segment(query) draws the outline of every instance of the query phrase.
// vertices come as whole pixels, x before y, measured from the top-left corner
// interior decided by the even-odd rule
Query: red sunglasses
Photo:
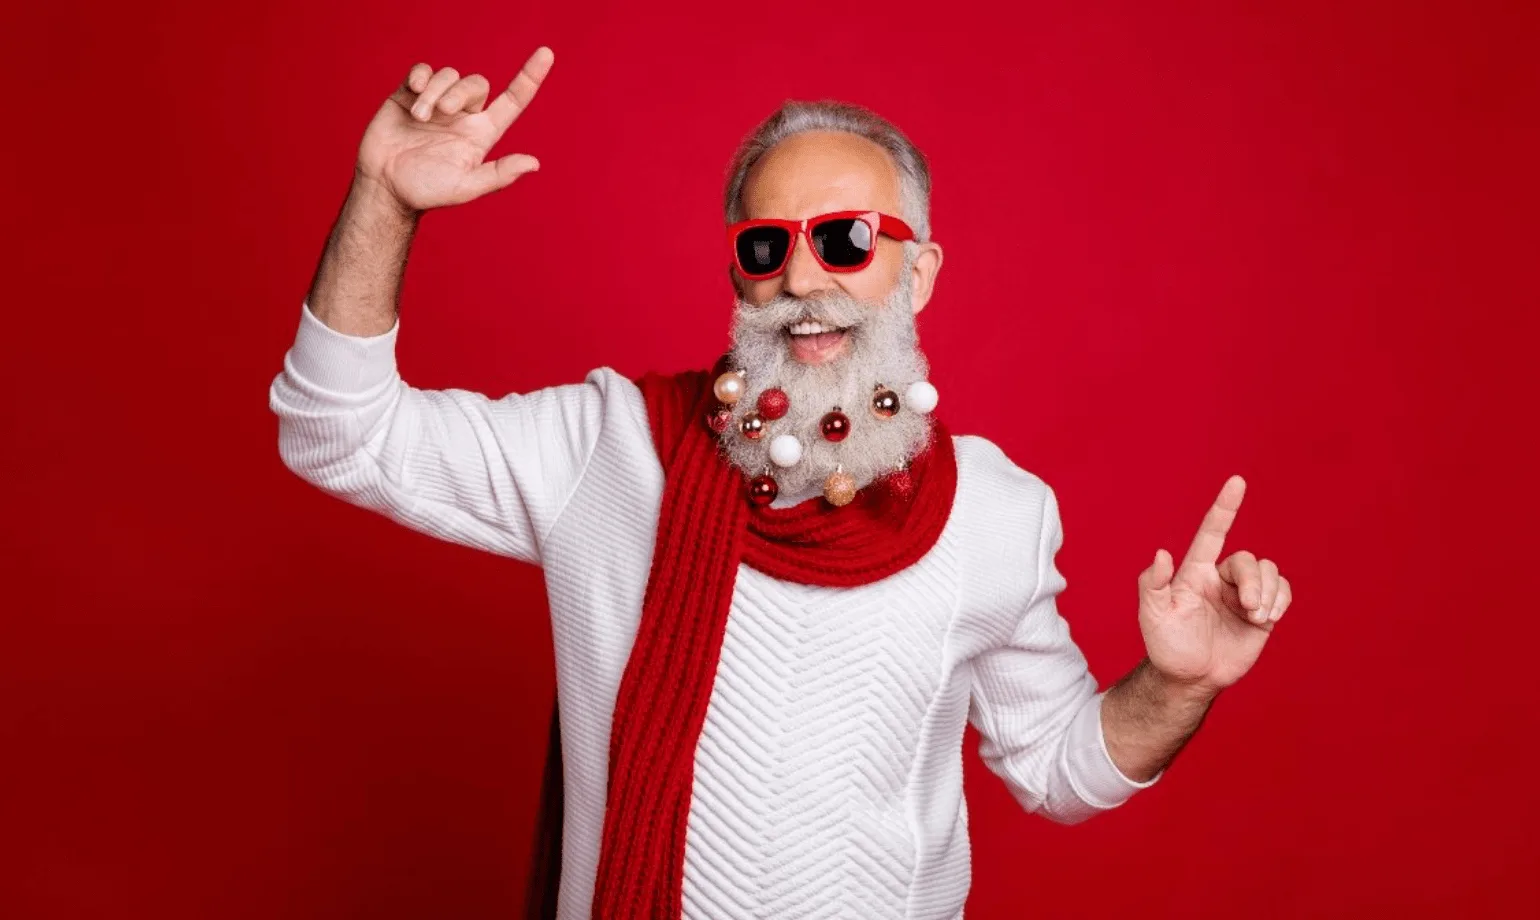
[[[728,227],[728,238],[735,266],[746,280],[757,281],[774,277],[784,270],[799,232],[807,237],[810,249],[821,266],[829,272],[854,272],[865,268],[874,257],[878,232],[899,241],[914,240],[914,232],[902,219],[875,211],[839,211],[799,220],[759,219],[741,221]]]

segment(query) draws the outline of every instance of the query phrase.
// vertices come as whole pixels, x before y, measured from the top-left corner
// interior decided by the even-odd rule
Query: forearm
[[[396,322],[401,285],[410,245],[421,214],[403,207],[390,193],[368,180],[360,177],[355,180],[330,235],[312,283],[307,300],[312,313],[330,328],[349,335],[374,336],[389,331]]]
[[[1213,693],[1173,682],[1162,676],[1146,658],[1107,692],[1102,707],[1102,728],[1108,752],[1121,773],[1136,782],[1144,782],[1164,770],[1201,725],[1214,698]]]

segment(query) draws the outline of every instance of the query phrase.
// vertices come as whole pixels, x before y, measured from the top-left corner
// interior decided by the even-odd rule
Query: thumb
[[[538,170],[540,164],[533,156],[515,153],[505,156],[493,161],[485,162],[471,171],[466,184],[474,197],[479,197],[501,189],[511,184],[524,174]]]
[[[1158,591],[1164,589],[1170,584],[1174,571],[1174,564],[1171,554],[1162,548],[1157,550],[1152,564],[1140,574],[1138,581],[1141,591]]]

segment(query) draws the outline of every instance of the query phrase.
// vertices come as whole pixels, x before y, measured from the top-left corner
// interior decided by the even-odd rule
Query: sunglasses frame
[[[872,262],[876,252],[875,237],[880,234],[902,242],[913,240],[916,236],[907,223],[896,217],[873,210],[848,210],[822,214],[799,220],[766,218],[741,221],[730,226],[727,235],[732,264],[744,279],[750,281],[766,280],[782,274],[791,261],[799,235],[806,238],[809,250],[825,271],[843,273],[860,271]],[[858,219],[866,224],[873,235],[874,244],[860,264],[852,266],[834,266],[824,260],[813,240],[811,231],[813,227],[824,222],[838,219]],[[778,227],[789,232],[791,239],[786,256],[775,270],[767,273],[753,274],[744,270],[737,249],[737,239],[742,232],[760,227]]]

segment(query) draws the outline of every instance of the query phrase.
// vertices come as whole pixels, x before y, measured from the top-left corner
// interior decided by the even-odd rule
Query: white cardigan
[[[846,590],[786,583],[740,565],[707,717],[697,746],[682,889],[687,918],[813,917],[960,918],[971,877],[961,742],[966,721],[981,731],[981,757],[1026,809],[1069,824],[1120,804],[1141,788],[1113,765],[1102,738],[1098,687],[1054,602],[1066,583],[1053,561],[1063,536],[1054,490],[982,437],[955,437],[959,488],[939,542],[918,564],[879,582]],[[594,370],[581,382],[492,399],[465,390],[416,390],[398,376],[394,350],[399,324],[380,336],[357,338],[331,330],[302,307],[297,338],[270,390],[282,459],[292,471],[327,492],[433,536],[543,566],[552,620],[564,762],[565,811],[559,917],[588,918],[603,827],[612,708],[640,616],[663,487],[641,394],[635,384],[607,367]]]

